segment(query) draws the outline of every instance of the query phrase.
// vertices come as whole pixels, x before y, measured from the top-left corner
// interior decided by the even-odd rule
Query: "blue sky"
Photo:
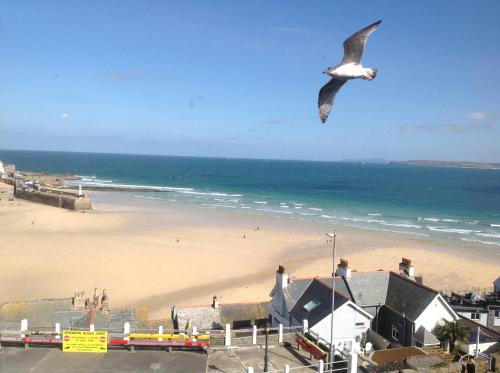
[[[499,1],[291,1],[12,1],[0,2],[0,148],[180,155],[327,160],[351,158],[427,159],[500,161],[500,94]],[[321,124],[317,112],[318,89],[328,81],[323,69],[341,61],[343,40],[354,32],[379,19],[384,19],[381,26],[370,38],[362,61],[365,66],[379,68],[379,74],[373,82],[358,80],[347,83],[337,96],[336,105],[326,125]]]

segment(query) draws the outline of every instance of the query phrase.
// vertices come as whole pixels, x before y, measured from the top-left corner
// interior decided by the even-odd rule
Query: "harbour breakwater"
[[[33,191],[21,190],[17,189],[15,195],[16,197],[34,202],[75,211],[85,211],[92,210],[92,204],[90,198],[83,196],[75,196],[67,194],[58,194],[47,192]]]

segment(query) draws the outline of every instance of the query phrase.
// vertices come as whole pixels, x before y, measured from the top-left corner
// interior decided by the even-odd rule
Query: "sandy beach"
[[[212,295],[217,294],[223,303],[267,300],[274,283],[274,273],[278,264],[284,264],[294,276],[330,275],[331,271],[331,244],[323,233],[330,229],[325,225],[231,212],[171,204],[162,205],[130,203],[130,197],[119,193],[94,193],[94,212],[79,213],[19,200],[9,202],[3,192],[0,203],[0,303],[27,299],[71,296],[74,289],[85,289],[88,293],[95,287],[109,289],[112,307],[146,306],[152,319],[169,317],[171,304],[205,304],[210,302]],[[473,246],[461,246],[380,232],[373,232],[339,226],[337,230],[337,256],[348,259],[352,268],[361,271],[380,269],[396,270],[401,257],[412,258],[417,274],[424,276],[424,283],[438,289],[464,289],[474,287],[490,287],[500,273],[500,256]]]

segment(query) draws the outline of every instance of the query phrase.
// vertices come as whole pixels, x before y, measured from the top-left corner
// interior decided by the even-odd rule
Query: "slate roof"
[[[112,311],[107,315],[99,311],[95,312],[93,322],[96,330],[97,329],[123,330],[124,324],[125,322],[129,322],[131,326],[131,330],[134,330],[136,326],[135,310],[131,309],[130,310]],[[56,317],[61,324],[61,328],[80,328],[85,329],[89,327],[89,311],[84,310],[80,311],[60,312],[56,313]]]
[[[346,283],[342,277],[340,276],[336,276],[335,279],[335,291],[340,293],[344,295],[349,298],[351,298],[350,290],[349,289]],[[318,280],[329,287],[332,287],[332,281],[331,277],[326,277],[324,278],[318,278]]]
[[[96,330],[103,329],[109,329],[109,317],[105,315],[100,312],[94,312],[94,318],[93,323]],[[89,324],[90,318],[89,312],[87,312],[81,318],[76,320],[72,323],[71,327],[84,329],[89,328]],[[123,324],[122,327],[123,329]]]
[[[465,312],[470,313],[468,312],[481,313],[488,313],[488,309],[484,306],[482,304],[472,305],[456,305],[452,304],[454,305],[450,305],[456,313],[457,312]]]
[[[385,271],[379,271],[375,272],[352,272],[351,277],[345,278],[348,285],[354,302],[361,307],[366,306],[372,306],[380,304],[385,304],[388,289],[390,272]]]
[[[208,306],[203,306],[183,307],[181,306],[177,307],[177,321],[179,329],[184,329],[188,323],[188,319],[190,321],[192,326],[195,326],[200,329],[221,329],[221,323],[219,309],[215,309],[211,306],[207,305]]]
[[[480,337],[480,343],[491,342],[500,342],[500,333],[493,329],[482,325],[474,321],[460,315],[460,319],[457,322],[469,328],[469,343],[475,343],[477,336],[477,330],[478,326],[481,330]]]
[[[415,333],[415,337],[425,346],[430,345],[439,345],[440,341],[429,331],[424,327],[420,326]]]
[[[283,294],[286,305],[288,310],[292,309],[300,297],[312,281],[312,279],[295,279],[291,278],[289,283],[286,289],[283,289]]]
[[[268,319],[271,309],[271,302],[258,302],[256,303],[246,303],[222,304],[216,309],[211,306],[177,306],[177,322],[179,329],[185,329],[189,319],[192,325],[200,329],[221,329],[227,323],[231,324],[236,321],[248,321]]]
[[[327,286],[321,281],[317,279],[314,279],[307,288],[291,310],[290,313],[297,321],[302,321],[303,319],[307,319],[309,323],[309,327],[312,327],[331,313],[332,289],[331,287]],[[338,308],[349,300],[342,294],[335,292],[335,300],[334,309]],[[309,312],[303,306],[314,299],[320,304]]]
[[[54,317],[54,323],[60,323],[62,329],[70,328],[74,326],[80,320],[87,315],[88,311],[84,310],[73,310],[71,311],[61,311],[55,312]],[[82,328],[88,328],[88,324]]]
[[[71,298],[64,298],[60,299],[44,299],[7,303],[0,306],[0,322],[19,322],[23,319],[28,319],[29,323],[29,326],[38,326],[49,327],[55,325],[56,321],[55,313],[59,311],[69,311],[73,309],[72,300]]]
[[[427,287],[420,285],[413,281],[402,277],[394,272],[390,272],[388,287],[385,305],[389,307],[393,310],[402,315],[404,313],[405,317],[414,322],[438,294],[436,291]]]
[[[271,302],[263,302],[259,303],[250,303],[230,304],[220,305],[220,321],[222,325],[236,321],[257,320],[268,319],[271,311]]]

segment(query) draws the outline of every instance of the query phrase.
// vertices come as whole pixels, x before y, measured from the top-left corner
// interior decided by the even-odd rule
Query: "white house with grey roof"
[[[336,272],[344,274],[343,278],[349,291],[349,295],[356,304],[375,316],[372,326],[372,329],[393,343],[405,346],[415,345],[419,346],[436,345],[440,343],[433,333],[436,326],[441,323],[443,319],[450,321],[457,321],[459,317],[442,296],[435,290],[415,281],[415,271],[409,259],[404,258],[399,265],[399,272],[389,271],[362,272],[348,271],[348,261],[342,259]]]
[[[372,272],[358,272],[350,269],[347,260],[341,260],[336,272],[335,287],[338,294],[343,296],[348,301],[371,316],[371,328],[395,345],[411,346],[409,345],[423,346],[436,345],[440,343],[433,333],[434,329],[444,319],[449,321],[458,320],[459,317],[438,292],[415,281],[415,271],[409,259],[403,259],[399,266],[399,272],[379,270]],[[322,283],[330,288],[330,298],[332,278],[322,279],[292,279],[285,272],[281,265],[276,274],[276,284],[271,294],[272,298],[272,315],[273,325],[281,323],[287,326],[296,325],[305,314],[302,310],[298,311],[303,302],[314,299],[311,283],[316,282]]]
[[[317,336],[329,343],[331,339],[332,280],[315,278],[309,279],[290,279],[281,265],[276,273],[276,284],[271,294],[273,298],[271,311],[272,323],[275,328],[280,324],[287,326],[301,326],[304,320],[307,320],[308,328]],[[341,277],[336,277],[336,285],[342,291],[335,291],[334,312],[334,342],[338,349],[350,348],[355,341],[359,341],[362,336],[370,326],[373,316],[352,302],[349,297],[345,295],[346,289]]]

